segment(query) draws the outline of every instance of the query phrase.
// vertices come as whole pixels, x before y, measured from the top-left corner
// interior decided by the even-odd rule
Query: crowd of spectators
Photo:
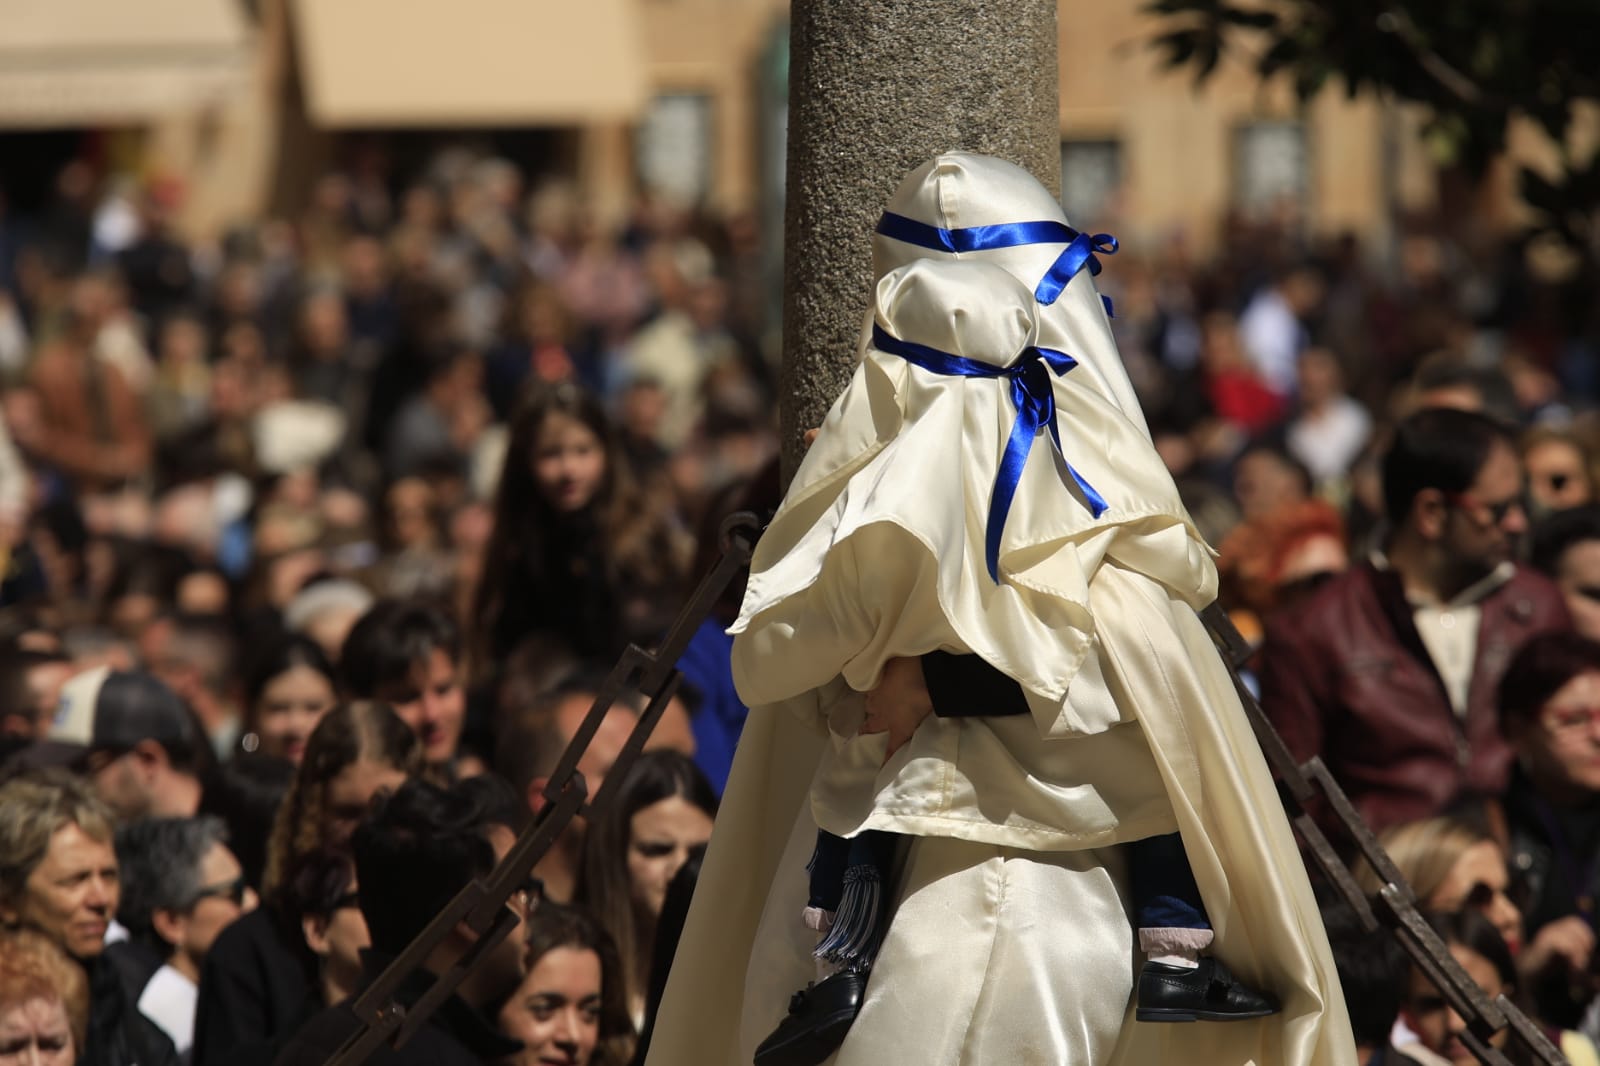
[[[450,148],[417,173],[328,172],[298,215],[244,223],[215,242],[188,241],[174,226],[175,185],[95,184],[85,163],[69,165],[53,203],[0,218],[0,1054],[95,1066],[322,1062],[356,1024],[345,1003],[544,807],[546,785],[623,647],[657,640],[717,550],[716,525],[733,508],[776,503],[776,375],[753,226],[646,200],[614,231],[597,225],[563,184],[530,186],[511,162]],[[1231,217],[1207,259],[1181,241],[1124,248],[1099,279],[1156,444],[1221,561],[1224,606],[1259,650],[1248,677],[1296,757],[1320,756],[1387,844],[1451,949],[1492,994],[1513,996],[1582,1062],[1583,1036],[1600,1036],[1594,904],[1600,888],[1600,534],[1597,306],[1528,276],[1519,249],[1419,221],[1386,257],[1351,236],[1329,243]],[[560,837],[514,902],[523,924],[391,1062],[539,1062],[615,1066],[637,1060],[743,719],[726,660],[734,589],[699,630],[681,664],[686,678],[606,812]],[[1327,915],[1365,1054],[1465,1062],[1457,1018],[1346,913]],[[579,766],[592,793],[605,781],[644,705],[625,692],[596,730]],[[462,925],[427,964],[441,970],[475,935]]]

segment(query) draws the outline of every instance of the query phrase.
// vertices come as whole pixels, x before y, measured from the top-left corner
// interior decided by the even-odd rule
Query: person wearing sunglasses
[[[213,816],[142,820],[122,828],[117,835],[117,851],[125,885],[118,916],[130,931],[130,948],[117,950],[125,974],[135,973],[138,954],[157,964],[137,994],[138,1010],[168,1034],[184,1062],[192,1045],[201,964],[222,929],[257,906],[256,893],[247,883],[242,867],[225,842],[226,830],[221,820]]]
[[[1538,513],[1551,513],[1591,504],[1595,499],[1595,491],[1590,469],[1590,458],[1581,440],[1569,429],[1556,426],[1539,425],[1525,433],[1518,444],[1528,478],[1530,501]]]
[[[426,930],[440,912],[472,879],[488,875],[497,860],[488,832],[490,815],[482,796],[414,780],[376,801],[351,838],[359,909],[373,945],[363,956],[363,990]],[[450,1066],[502,1061],[522,1051],[521,1041],[504,1037],[489,1019],[522,982],[523,953],[520,928],[486,949],[456,989],[401,1048],[386,1051],[371,1060],[395,1066]],[[348,998],[317,1013],[294,1033],[273,1061],[283,1066],[327,1062],[361,1025]],[[396,992],[397,997],[409,1010],[438,975],[454,964],[480,936],[465,922],[459,922]],[[519,920],[537,903],[521,893],[510,904]]]
[[[1387,528],[1380,551],[1327,583],[1301,604],[1274,617],[1266,632],[1261,658],[1261,704],[1299,763],[1318,755],[1374,830],[1439,814],[1465,795],[1498,793],[1507,782],[1512,753],[1500,735],[1493,693],[1515,650],[1537,633],[1569,629],[1572,622],[1560,592],[1549,580],[1512,560],[1526,526],[1521,468],[1508,430],[1485,415],[1436,407],[1417,412],[1399,425],[1382,463]]]
[[[1379,841],[1412,889],[1422,911],[1440,915],[1472,914],[1484,923],[1506,957],[1504,983],[1525,988],[1571,950],[1562,931],[1547,925],[1528,936],[1524,922],[1525,882],[1520,876],[1514,880],[1505,850],[1481,819],[1449,816],[1418,821],[1389,829]],[[1564,1045],[1582,1043],[1574,1034],[1567,1033],[1575,1024],[1566,1017],[1546,1013],[1537,994],[1517,998],[1524,1011],[1550,1027],[1549,1037]],[[1382,879],[1368,866],[1358,870],[1357,881],[1372,896],[1383,887]],[[1406,1022],[1416,1032],[1414,1018]]]
[[[1492,924],[1513,955],[1522,945],[1522,913],[1513,896],[1504,850],[1487,829],[1464,817],[1444,816],[1394,826],[1380,836],[1381,844],[1412,889],[1421,908],[1431,912],[1453,912],[1467,907],[1480,912]],[[1357,880],[1370,895],[1376,895],[1384,883],[1372,868],[1362,865]]]
[[[1576,631],[1592,640],[1600,640],[1600,505],[1592,504],[1554,513],[1539,521],[1530,534],[1529,564],[1555,581],[1562,591]]]
[[[1518,758],[1504,802],[1513,870],[1527,897],[1526,926],[1533,939],[1528,960],[1518,959],[1541,1017],[1565,1026],[1576,1026],[1600,988],[1596,975],[1596,899],[1600,897],[1600,643],[1573,633],[1543,635],[1529,642],[1513,660],[1500,687],[1500,723]]]
[[[1413,966],[1400,1014],[1403,1027],[1396,1038],[1400,1062],[1452,1066],[1470,1066],[1478,1061],[1461,1039],[1467,1026],[1425,972]],[[1516,993],[1516,979],[1511,955],[1492,923],[1473,911],[1435,913],[1428,920],[1451,954],[1488,999]],[[1510,1030],[1503,1029],[1491,1036],[1489,1042],[1495,1049],[1506,1050]]]
[[[1468,1026],[1423,970],[1414,966],[1394,1037],[1398,1050],[1395,1063],[1422,1063],[1428,1066],[1475,1066],[1480,1061],[1462,1038]],[[1493,923],[1471,908],[1430,914],[1427,920],[1457,962],[1491,1002],[1503,996],[1526,1010],[1526,1000],[1521,989],[1520,967]],[[1550,1024],[1547,1018],[1535,1022],[1546,1038],[1575,1066],[1600,1062],[1600,1053],[1591,1040],[1582,1033]],[[1507,1027],[1490,1036],[1487,1042],[1513,1062],[1529,1061]]]
[[[335,1004],[356,992],[361,982],[360,952],[370,947],[371,941],[359,903],[354,861],[347,848],[329,847],[309,853],[300,860],[290,878],[290,917],[297,916],[308,947],[318,960],[319,989],[307,1001],[315,1001],[317,1010]]]

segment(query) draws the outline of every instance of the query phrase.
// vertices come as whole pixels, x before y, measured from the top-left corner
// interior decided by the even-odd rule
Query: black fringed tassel
[[[888,866],[893,853],[894,835],[870,830],[848,841],[822,832],[810,868],[812,879],[811,907],[831,917],[820,925],[826,933],[812,954],[820,960],[848,969],[870,969],[882,940],[888,900]]]
[[[842,899],[830,930],[814,951],[814,956],[831,964],[849,968],[870,967],[875,956],[883,904],[883,882],[878,870],[869,864],[849,868],[845,874]]]

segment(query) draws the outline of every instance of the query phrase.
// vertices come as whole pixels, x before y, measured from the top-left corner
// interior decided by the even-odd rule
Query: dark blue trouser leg
[[[1141,928],[1211,929],[1201,896],[1179,834],[1172,833],[1131,842],[1126,845],[1130,878],[1131,899],[1136,926]]]
[[[819,829],[814,853],[808,866],[809,886],[808,906],[831,912],[838,910],[842,894],[845,870],[848,864],[851,841]]]

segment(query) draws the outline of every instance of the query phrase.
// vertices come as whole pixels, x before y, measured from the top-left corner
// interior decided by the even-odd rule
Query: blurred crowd
[[[342,1003],[408,944],[467,880],[488,870],[546,802],[543,790],[623,647],[656,642],[718,551],[718,523],[732,510],[776,505],[776,361],[755,225],[643,198],[620,227],[599,226],[567,185],[534,184],[510,161],[452,147],[414,174],[366,165],[321,175],[298,216],[251,221],[203,243],[175,229],[181,184],[109,180],[81,160],[67,165],[48,204],[0,220],[0,1062],[122,1064],[322,1062],[354,1027]],[[1600,1033],[1594,905],[1600,881],[1600,459],[1600,317],[1577,285],[1531,275],[1522,247],[1418,219],[1384,252],[1353,237],[1312,245],[1291,224],[1223,219],[1215,252],[1201,258],[1179,239],[1109,258],[1100,280],[1156,445],[1220,559],[1224,606],[1257,649],[1248,677],[1297,758],[1320,756],[1385,842],[1449,947],[1487,991],[1519,1002],[1580,1062]],[[681,687],[605,813],[563,835],[513,902],[523,922],[393,1062],[612,1064],[639,1061],[744,717],[727,665],[733,588],[690,641]],[[1459,1020],[1408,963],[1332,907],[1327,919],[1367,1062],[1467,1062]],[[624,691],[578,764],[592,792],[604,781],[644,703]],[[473,941],[458,927],[433,966]]]

